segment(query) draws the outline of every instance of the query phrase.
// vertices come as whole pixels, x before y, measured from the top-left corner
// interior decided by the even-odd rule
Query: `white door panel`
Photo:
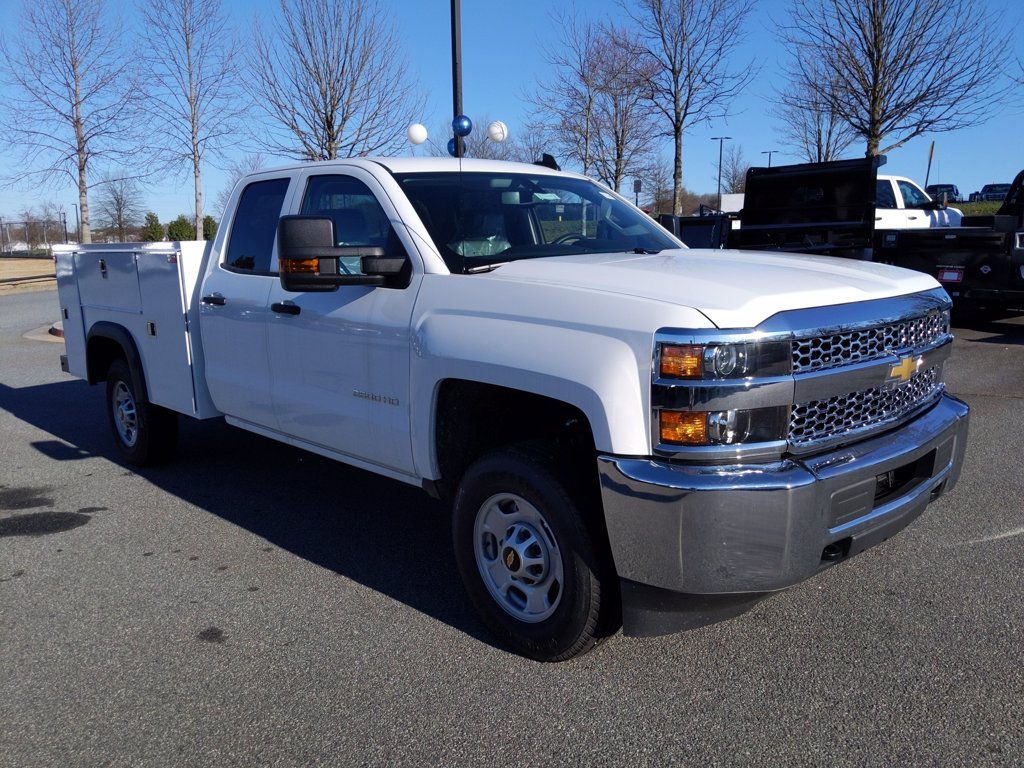
[[[328,292],[286,292],[278,282],[271,290],[268,336],[272,390],[276,416],[281,431],[311,444],[411,475],[413,469],[410,429],[409,370],[411,349],[410,320],[422,270],[414,269],[409,286],[402,288],[343,286]],[[309,171],[297,178],[298,213],[332,218],[336,245],[382,247],[392,252],[415,253],[403,227],[393,226],[400,217],[377,180],[361,169],[350,167],[329,173]],[[362,268],[358,258],[339,266],[350,274]]]
[[[410,318],[414,288],[399,290],[350,286],[328,293],[287,293],[278,285],[272,290],[271,305],[296,307],[273,315],[268,329],[276,416],[281,430],[306,442],[408,473],[412,472],[409,407]]]

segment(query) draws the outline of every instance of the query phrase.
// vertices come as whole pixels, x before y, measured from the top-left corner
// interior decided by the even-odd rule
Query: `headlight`
[[[665,445],[698,446],[733,445],[749,442],[770,442],[784,439],[788,425],[790,407],[783,406],[744,410],[696,411],[662,410],[658,412],[660,442]]]
[[[658,373],[662,379],[733,379],[751,377],[782,376],[791,374],[791,348],[789,342],[750,342],[734,344],[660,344],[658,351]]]

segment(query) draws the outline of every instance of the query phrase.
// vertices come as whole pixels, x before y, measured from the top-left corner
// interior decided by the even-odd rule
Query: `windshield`
[[[497,264],[520,259],[604,252],[652,252],[681,247],[651,218],[627,204],[606,189],[585,179],[541,174],[501,173],[433,173],[394,174],[452,273],[469,273],[493,268]]]

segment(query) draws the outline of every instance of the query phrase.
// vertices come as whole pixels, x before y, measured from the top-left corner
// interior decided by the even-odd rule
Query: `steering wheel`
[[[579,233],[570,232],[562,235],[554,239],[550,244],[571,244],[579,241],[585,239],[585,236]]]

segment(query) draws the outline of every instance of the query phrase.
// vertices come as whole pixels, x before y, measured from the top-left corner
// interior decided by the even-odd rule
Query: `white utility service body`
[[[453,538],[466,589],[486,624],[519,651],[540,659],[563,660],[586,650],[624,621],[628,633],[659,633],[714,620],[861,551],[899,530],[957,481],[966,441],[968,408],[944,391],[940,372],[950,350],[949,299],[930,276],[877,264],[784,254],[688,250],[625,200],[582,177],[528,165],[449,159],[362,159],[308,164],[250,175],[237,184],[214,242],[57,248],[57,273],[67,348],[65,370],[108,387],[108,412],[123,455],[135,464],[167,456],[147,423],[162,424],[168,410],[202,419],[223,415],[229,423],[454,498]]]

